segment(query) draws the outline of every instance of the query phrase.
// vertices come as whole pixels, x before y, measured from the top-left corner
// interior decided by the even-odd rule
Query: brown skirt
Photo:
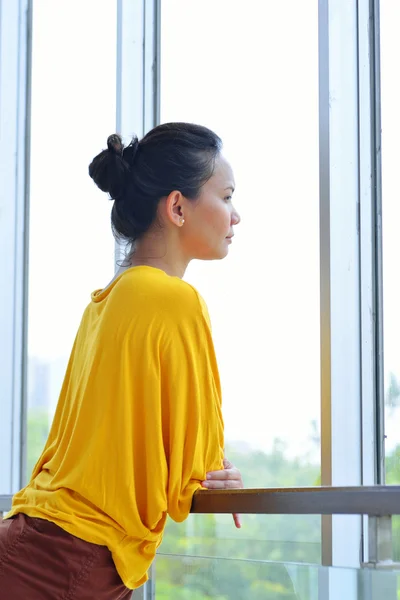
[[[106,547],[86,542],[70,534],[51,522],[37,518],[32,518],[21,513],[11,518],[0,522],[0,600],[129,600],[133,592],[123,584],[114,565],[110,551]]]

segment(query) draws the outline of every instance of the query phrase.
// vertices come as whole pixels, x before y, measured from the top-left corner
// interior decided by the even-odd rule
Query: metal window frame
[[[360,272],[361,324],[362,328],[361,345],[362,425],[362,485],[385,484],[384,411],[383,301],[382,252],[381,195],[381,168],[380,53],[379,43],[380,37],[379,0],[359,1],[358,33],[359,41],[359,143],[360,165]],[[377,562],[376,557],[382,556],[381,539],[388,539],[391,529],[388,518],[382,517],[374,521],[363,518],[363,560],[367,565]]]
[[[380,45],[380,0],[370,0],[371,6],[370,48],[371,56],[370,90],[372,108],[371,112],[372,134],[371,148],[372,154],[372,167],[371,172],[374,209],[374,229],[371,235],[371,241],[374,245],[375,257],[375,269],[374,273],[375,289],[375,350],[376,362],[375,366],[376,386],[376,404],[375,408],[376,428],[376,458],[377,462],[376,473],[376,483],[385,484],[385,395],[384,372],[384,326],[383,303],[383,269],[382,218],[382,157],[381,153],[382,141],[381,110],[381,87],[380,72],[381,68]]]
[[[381,179],[381,136],[380,89],[379,12],[379,0],[367,0],[359,3],[358,27],[359,47],[359,130],[360,180],[359,224],[360,232],[360,266],[361,336],[361,372],[363,423],[362,451],[363,465],[363,485],[385,484],[384,418],[383,320],[382,277]]]
[[[360,377],[361,367],[360,344],[360,280],[358,206],[359,200],[358,79],[357,0],[320,0],[319,7],[320,162],[320,213],[321,371],[321,459],[322,485],[361,485],[361,392]],[[359,563],[361,523],[358,517],[322,517],[322,565],[353,566]]]
[[[31,41],[32,0],[20,0],[16,2],[7,2],[3,0],[0,7],[0,70],[2,74],[0,84],[0,179],[2,183],[0,190],[0,278],[2,282],[0,321],[0,369],[2,417],[0,421],[0,492],[12,494],[22,485],[25,461],[26,432],[27,298],[28,281],[29,185]]]

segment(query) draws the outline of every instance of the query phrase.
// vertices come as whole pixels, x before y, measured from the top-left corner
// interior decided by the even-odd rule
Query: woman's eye
[[[232,200],[232,195],[227,196],[225,197],[225,201],[229,202],[230,201]]]

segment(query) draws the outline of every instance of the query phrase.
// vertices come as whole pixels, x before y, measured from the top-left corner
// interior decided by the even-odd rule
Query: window
[[[83,310],[90,299],[90,291],[105,286],[114,275],[114,247],[109,218],[110,206],[88,176],[87,167],[94,156],[105,147],[108,135],[115,131],[116,93],[116,3],[103,0],[71,1],[67,3],[55,3],[50,0],[35,0],[33,6],[31,187],[30,212],[30,262],[28,348],[28,416],[27,477],[43,447],[58,398],[68,359]]]

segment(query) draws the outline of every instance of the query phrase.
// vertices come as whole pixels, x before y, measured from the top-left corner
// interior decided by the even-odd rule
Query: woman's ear
[[[184,197],[180,191],[175,190],[170,193],[166,199],[166,216],[169,222],[181,228],[185,220],[184,215]]]

